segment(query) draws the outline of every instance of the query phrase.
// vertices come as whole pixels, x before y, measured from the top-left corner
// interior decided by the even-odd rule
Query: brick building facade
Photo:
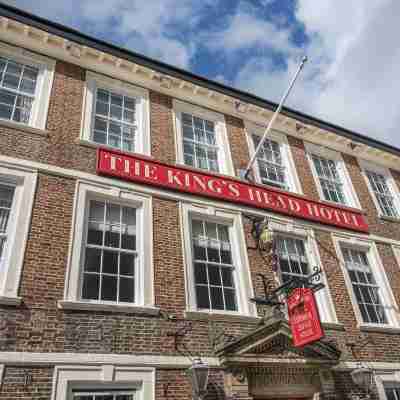
[[[193,391],[187,372],[195,355],[210,365],[207,399],[367,399],[367,390],[354,384],[350,372],[362,366],[373,372],[370,398],[384,400],[400,399],[400,191],[400,150],[360,135],[285,108],[254,167],[253,179],[272,193],[288,193],[339,212],[360,214],[368,226],[368,233],[294,217],[270,210],[101,175],[96,168],[98,147],[113,149],[195,173],[205,171],[218,178],[239,181],[239,170],[246,167],[261,132],[273,112],[274,104],[169,66],[142,57],[8,7],[0,8],[0,399],[190,399]],[[265,295],[259,274],[264,274],[270,291],[292,276],[308,275],[319,265],[325,287],[316,296],[325,334],[324,339],[299,349],[294,347],[284,313],[274,313],[270,306],[257,306],[249,299]],[[258,247],[252,233],[252,217],[265,218],[275,240],[276,262]]]

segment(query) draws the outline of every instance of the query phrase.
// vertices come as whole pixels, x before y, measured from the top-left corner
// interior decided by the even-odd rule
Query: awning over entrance
[[[313,343],[302,348],[293,347],[290,329],[286,321],[279,319],[271,319],[266,324],[247,335],[219,349],[217,353],[222,363],[232,376],[232,381],[234,386],[242,385],[241,391],[248,391],[248,396],[255,399],[296,398],[313,399],[323,394],[324,398],[334,398],[334,385],[331,368],[338,363],[340,356],[340,351],[330,343],[323,340]]]

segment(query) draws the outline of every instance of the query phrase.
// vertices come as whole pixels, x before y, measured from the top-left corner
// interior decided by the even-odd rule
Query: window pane
[[[118,281],[117,277],[113,276],[103,275],[102,278],[102,288],[101,299],[107,301],[116,301],[117,299],[117,281]]]
[[[122,275],[126,275],[133,276],[134,274],[135,261],[135,257],[133,254],[121,253],[120,254],[120,274]]]
[[[225,301],[226,305],[226,309],[232,311],[236,311],[237,309],[235,291],[232,289],[224,289]]]
[[[84,299],[88,299],[97,300],[99,295],[99,275],[95,274],[84,273],[83,283],[82,294],[82,298]]]
[[[206,265],[204,264],[196,263],[194,267],[195,275],[195,283],[198,284],[206,284],[208,283],[207,276]]]
[[[87,242],[90,244],[98,245],[102,245],[103,241],[103,228],[104,224],[95,222],[90,222],[89,221]]]
[[[10,120],[12,115],[13,109],[13,108],[14,107],[3,104],[0,104],[0,117],[1,119],[5,119]]]
[[[121,206],[109,203],[107,205],[106,222],[113,225],[120,224],[121,218]]]
[[[210,293],[212,305],[213,310],[214,309],[223,310],[224,308],[224,303],[223,299],[222,288],[218,287],[215,287],[211,286],[210,289]]]
[[[114,226],[116,225],[112,226],[106,226],[105,231],[105,246],[110,247],[119,248],[120,246],[120,226]]]
[[[121,246],[123,249],[136,250],[136,209],[128,207],[122,207],[122,241]]]
[[[131,304],[134,300],[134,279],[130,278],[122,277],[120,279],[120,284],[119,301],[126,302],[131,302]]]
[[[208,268],[209,277],[209,281],[210,285],[215,285],[222,286],[220,273],[219,271],[219,267],[213,266],[210,265]]]
[[[91,200],[90,205],[89,219],[95,221],[103,222],[104,220],[104,212],[105,202],[92,201]]]
[[[101,262],[101,250],[96,248],[86,248],[85,269],[85,271],[92,272],[100,272]]]
[[[16,100],[17,95],[15,93],[8,91],[4,89],[0,89],[0,103],[13,107]]]
[[[209,299],[208,289],[207,286],[198,286],[200,285],[196,286],[196,290],[197,304],[198,308],[203,308],[208,309],[210,308]]]
[[[230,268],[222,268],[221,271],[222,275],[223,285],[226,287],[232,287],[234,286],[233,282],[233,278],[232,271]]]
[[[113,274],[118,274],[118,253],[116,252],[109,251],[105,250],[103,253],[103,268],[102,272],[104,273]]]

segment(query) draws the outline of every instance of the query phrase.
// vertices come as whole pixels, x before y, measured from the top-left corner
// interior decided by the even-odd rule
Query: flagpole
[[[304,56],[289,86],[283,96],[273,116],[269,122],[267,127],[262,138],[255,151],[244,173],[244,178],[247,179],[253,164],[262,146],[265,141],[270,130],[274,122],[282,108],[282,107],[290,92],[299,74],[307,60],[307,56]]]

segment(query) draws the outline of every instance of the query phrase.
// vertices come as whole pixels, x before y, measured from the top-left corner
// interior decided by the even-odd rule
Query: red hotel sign
[[[320,339],[324,336],[313,291],[309,288],[295,288],[287,298],[288,314],[290,326],[292,333],[294,347],[300,347]]]
[[[122,153],[117,151],[102,148],[98,150],[97,169],[98,174],[116,177],[134,182],[141,183],[158,187],[240,204],[317,222],[362,232],[368,232],[368,226],[362,214],[356,210],[333,206],[275,189],[222,176],[199,171],[184,167],[178,167],[158,162],[146,157]]]

